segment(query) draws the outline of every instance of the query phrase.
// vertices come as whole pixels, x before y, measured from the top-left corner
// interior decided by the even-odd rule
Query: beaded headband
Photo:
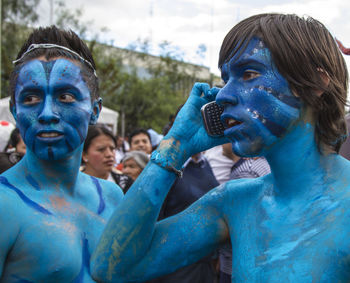
[[[22,60],[27,54],[36,49],[40,49],[41,48],[45,49],[54,48],[62,49],[76,56],[81,60],[90,66],[93,71],[94,71],[94,75],[97,77],[96,71],[91,63],[76,52],[66,47],[59,45],[47,43],[42,43],[40,44],[31,44],[28,48],[22,55],[19,59],[12,61],[13,64],[15,64]]]

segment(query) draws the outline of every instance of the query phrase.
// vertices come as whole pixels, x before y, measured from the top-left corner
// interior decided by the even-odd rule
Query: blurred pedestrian
[[[87,136],[84,145],[82,157],[83,163],[83,167],[82,171],[87,174],[96,177],[114,182],[120,186],[125,193],[128,190],[132,183],[132,179],[129,177],[119,172],[114,169],[115,159],[115,155],[116,141],[113,135],[106,127],[93,125],[89,127]]]

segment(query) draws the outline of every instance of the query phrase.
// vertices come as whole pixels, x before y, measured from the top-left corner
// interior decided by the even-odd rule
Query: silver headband
[[[31,44],[28,48],[22,55],[19,59],[12,61],[13,64],[15,64],[22,60],[27,54],[36,49],[42,48],[44,49],[55,48],[62,49],[76,56],[81,60],[88,64],[94,72],[94,75],[97,77],[96,71],[91,63],[76,52],[66,47],[59,45],[47,43],[42,43],[40,44]]]

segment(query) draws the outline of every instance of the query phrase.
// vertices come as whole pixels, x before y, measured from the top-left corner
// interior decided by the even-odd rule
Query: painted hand
[[[205,130],[200,110],[203,105],[209,102],[214,101],[219,90],[219,88],[210,88],[208,84],[204,83],[195,83],[193,88],[187,101],[178,114],[174,123],[171,129],[159,146],[157,151],[168,160],[168,164],[171,163],[175,168],[179,169],[182,165],[191,155],[221,144],[227,143],[229,141],[224,137],[210,137]]]

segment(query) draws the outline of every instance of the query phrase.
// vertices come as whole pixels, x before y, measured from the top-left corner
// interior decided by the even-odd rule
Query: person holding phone
[[[350,162],[337,154],[346,136],[346,126],[344,118],[348,81],[348,74],[345,62],[333,37],[323,24],[313,18],[279,14],[259,14],[245,19],[233,27],[225,37],[220,51],[219,66],[225,86],[221,89],[211,88],[206,84],[196,83],[186,103],[179,113],[172,128],[153,153],[149,163],[132,187],[109,221],[93,255],[91,268],[96,280],[112,282],[134,282],[162,275],[194,262],[231,240],[232,246],[232,282],[348,282],[350,278],[350,209]],[[230,181],[209,192],[184,211],[157,223],[158,214],[163,201],[176,177],[180,176],[183,163],[193,154],[229,141],[232,145],[233,152],[240,157],[264,156],[270,165],[271,174],[252,179],[239,179]],[[202,105],[214,100],[225,109],[220,117],[226,128],[223,137],[211,137],[206,132],[200,112]]]

